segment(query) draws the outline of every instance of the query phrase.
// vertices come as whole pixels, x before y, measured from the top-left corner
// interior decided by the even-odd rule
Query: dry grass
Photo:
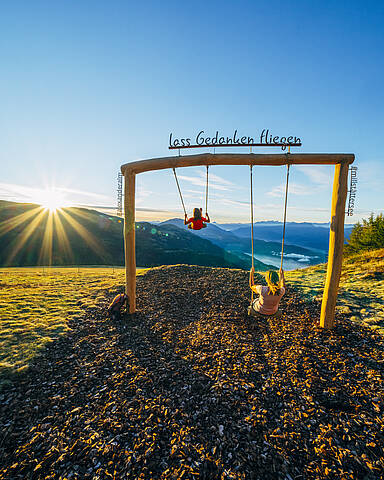
[[[0,270],[0,372],[4,379],[4,374],[19,372],[27,368],[30,361],[45,345],[68,330],[68,320],[80,320],[86,308],[106,304],[114,293],[123,289],[124,281],[124,270],[120,268],[55,268],[42,270],[41,268],[9,268]]]
[[[351,320],[364,323],[384,334],[384,249],[381,249],[346,258],[344,261],[340,284],[337,310],[350,315]],[[286,272],[286,279],[298,288],[307,300],[321,300],[323,291],[326,271],[326,265],[322,264],[301,270]]]

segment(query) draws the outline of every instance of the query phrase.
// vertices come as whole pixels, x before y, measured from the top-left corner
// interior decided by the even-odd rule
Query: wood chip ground
[[[374,480],[384,478],[384,432],[383,339],[367,328],[349,323],[348,318],[338,317],[335,331],[323,331],[318,327],[319,305],[302,303],[297,293],[289,289],[281,304],[282,317],[258,320],[246,316],[249,294],[247,271],[213,268],[176,266],[153,269],[138,279],[138,312],[117,322],[110,321],[102,308],[85,312],[83,320],[70,324],[71,333],[51,344],[26,373],[0,393],[0,479],[245,479],[355,479]]]

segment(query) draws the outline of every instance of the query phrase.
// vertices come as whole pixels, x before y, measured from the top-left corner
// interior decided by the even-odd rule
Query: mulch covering
[[[282,302],[283,317],[258,320],[246,316],[246,308],[249,302],[248,273],[243,271],[214,268],[175,266],[157,268],[138,278],[138,313],[116,322],[107,319],[103,308],[87,312],[83,321],[71,325],[71,332],[51,345],[26,374],[0,394],[1,430],[0,439],[0,478],[13,479],[233,479],[383,479],[384,465],[384,431],[383,340],[369,329],[349,323],[347,318],[338,318],[338,327],[331,333],[318,328],[319,304],[303,304],[297,294],[290,288]]]

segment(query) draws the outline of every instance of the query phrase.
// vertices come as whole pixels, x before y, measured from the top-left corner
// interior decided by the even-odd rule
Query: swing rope
[[[182,195],[178,180],[175,168],[173,168],[173,171],[175,178],[179,193],[180,197],[184,212],[185,215],[187,215],[186,209],[185,206]]]
[[[254,230],[253,199],[253,165],[250,165],[250,205],[251,211],[250,209],[251,219],[251,247],[252,267],[252,271],[254,268]],[[253,302],[254,293],[251,289],[251,305]]]
[[[286,180],[285,197],[284,214],[283,229],[282,240],[281,255],[281,259],[280,272],[282,269],[283,265],[284,245],[285,238],[286,218],[287,206],[288,188],[289,176],[290,164],[287,164],[287,173]]]
[[[205,213],[208,214],[208,171],[209,167],[207,164],[206,169],[206,196],[205,209]]]

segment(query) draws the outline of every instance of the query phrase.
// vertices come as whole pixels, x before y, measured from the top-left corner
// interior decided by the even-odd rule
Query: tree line
[[[354,226],[349,239],[344,249],[345,255],[352,255],[360,252],[384,248],[384,218],[383,214],[380,214],[375,217],[373,212],[368,219],[363,219],[361,223],[357,222]]]

